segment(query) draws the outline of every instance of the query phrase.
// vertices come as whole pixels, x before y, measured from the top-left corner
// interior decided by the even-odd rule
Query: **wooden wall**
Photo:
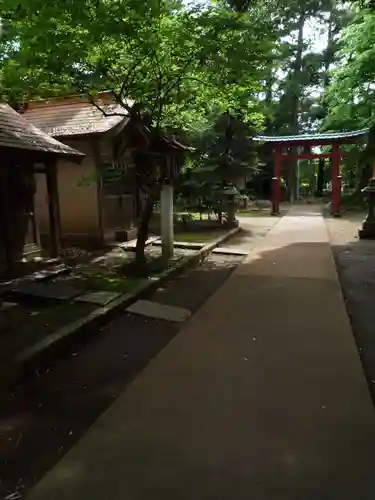
[[[126,231],[133,228],[136,215],[135,205],[134,186],[123,179],[120,183],[106,183],[104,174],[113,164],[113,137],[109,134],[97,137],[91,136],[84,138],[60,138],[62,142],[86,154],[86,156],[80,165],[67,161],[59,161],[58,166],[58,179],[62,233],[62,237],[77,244],[90,242],[101,245],[104,241],[114,240],[119,231]],[[46,184],[44,174],[37,174],[37,189],[35,204],[37,218],[41,235],[48,235],[49,227]]]
[[[100,241],[102,237],[99,219],[96,169],[93,152],[92,143],[86,139],[64,139],[62,142],[86,154],[86,156],[80,165],[66,160],[58,161],[58,180],[62,237],[67,239]],[[35,208],[40,231],[42,235],[48,235],[49,227],[47,200],[47,190],[44,174],[37,174],[37,190],[35,198]]]

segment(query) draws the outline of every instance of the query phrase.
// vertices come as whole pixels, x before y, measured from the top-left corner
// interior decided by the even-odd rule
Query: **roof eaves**
[[[365,128],[356,131],[342,132],[327,133],[313,134],[289,135],[281,136],[255,136],[253,140],[259,142],[280,143],[285,142],[289,142],[312,141],[310,142],[325,140],[332,140],[345,139],[353,137],[359,137],[368,134],[370,128]]]

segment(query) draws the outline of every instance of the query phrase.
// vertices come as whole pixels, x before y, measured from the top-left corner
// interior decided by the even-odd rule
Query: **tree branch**
[[[171,83],[171,85],[165,90],[163,98],[165,99],[166,96],[175,88],[179,86],[179,84],[184,77],[183,76],[184,72],[186,71],[188,67],[195,58],[193,55],[191,58],[189,58],[181,69],[175,81]]]
[[[182,80],[190,80],[195,81],[204,85],[208,86],[217,87],[217,85],[213,83],[209,82],[206,82],[198,78],[194,77],[182,77]]]
[[[117,116],[125,118],[128,118],[129,116],[130,115],[115,112],[111,112],[109,113],[94,101],[94,97],[89,94],[89,99],[91,104],[97,109],[106,117],[110,117]]]

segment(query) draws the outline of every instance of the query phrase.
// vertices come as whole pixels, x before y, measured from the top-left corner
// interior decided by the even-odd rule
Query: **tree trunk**
[[[268,73],[265,86],[266,90],[265,102],[267,106],[271,106],[273,102],[273,88],[272,88],[274,81],[273,73],[271,67],[268,71]],[[266,114],[265,123],[265,130],[266,134],[272,134],[273,120],[270,112]]]
[[[318,169],[317,182],[316,197],[321,197],[323,196],[324,182],[324,175],[325,161],[324,157],[319,159]]]
[[[287,160],[284,164],[285,179],[286,183],[288,199],[291,204],[294,204],[296,196],[296,164],[297,160]],[[295,151],[293,148],[288,148],[288,153],[293,155]]]
[[[149,232],[149,226],[153,212],[157,196],[153,195],[149,195],[146,200],[143,208],[140,221],[138,225],[137,238],[135,255],[137,267],[141,268],[144,267],[146,261],[145,256],[145,245],[148,238]]]
[[[334,22],[335,2],[332,2],[331,9],[329,14],[328,25],[328,29],[327,44],[326,49],[324,55],[324,79],[323,84],[325,90],[329,86],[330,82],[329,73],[330,67],[332,63],[332,52],[331,54],[333,39],[333,28]]]
[[[373,176],[373,168],[375,161],[375,126],[371,126],[368,136],[366,146],[364,150],[360,156],[358,163],[358,185],[357,190],[359,191],[368,184],[369,179]]]
[[[295,83],[291,98],[290,123],[290,129],[292,134],[298,135],[299,129],[300,93],[301,95],[300,81],[302,66],[304,35],[304,27],[306,19],[306,13],[304,7],[302,7],[300,13],[298,21],[297,49],[296,56],[293,66],[293,80]],[[294,204],[296,192],[296,160],[292,160],[288,167],[288,186],[290,202]]]

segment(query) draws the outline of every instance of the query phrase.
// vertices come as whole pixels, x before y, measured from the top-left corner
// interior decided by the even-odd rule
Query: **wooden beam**
[[[46,177],[48,201],[49,221],[51,251],[51,257],[58,257],[61,249],[61,228],[60,215],[58,191],[57,170],[57,161],[46,163]]]
[[[310,154],[302,153],[294,155],[282,155],[282,160],[290,160],[305,159],[326,158],[331,158],[333,155],[332,151],[327,153],[308,153]],[[341,157],[345,157],[346,155],[341,154],[340,152]]]

